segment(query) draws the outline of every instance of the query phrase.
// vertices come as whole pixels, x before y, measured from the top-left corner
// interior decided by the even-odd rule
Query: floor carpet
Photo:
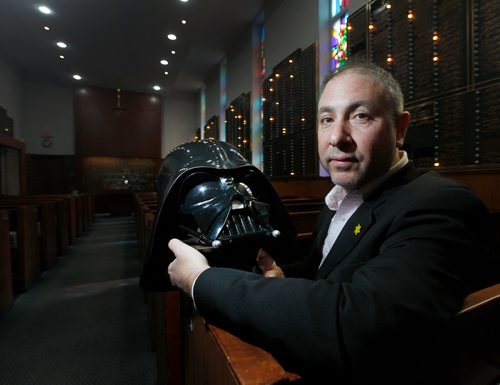
[[[0,318],[0,385],[152,385],[156,383],[156,372],[155,355],[151,349],[143,293],[138,284],[138,276],[140,269],[140,257],[135,235],[135,224],[132,217],[96,216],[95,220],[71,247],[68,254],[59,258],[58,263],[51,269],[43,273],[39,281],[26,292],[16,297],[14,304]]]

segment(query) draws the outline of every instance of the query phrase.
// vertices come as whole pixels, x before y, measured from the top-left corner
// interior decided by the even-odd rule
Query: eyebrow
[[[347,107],[347,110],[350,111],[356,110],[359,107],[365,107],[369,109],[370,111],[375,110],[376,110],[376,106],[372,103],[367,100],[362,99],[364,100],[359,100],[349,104]],[[332,106],[321,106],[318,111],[320,114],[323,113],[331,113],[335,111],[335,108]]]

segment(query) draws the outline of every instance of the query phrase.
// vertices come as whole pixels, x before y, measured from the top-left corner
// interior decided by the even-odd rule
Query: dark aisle
[[[152,385],[156,383],[156,372],[155,355],[151,350],[148,333],[146,307],[138,281],[140,266],[139,250],[135,238],[135,224],[132,217],[119,217],[97,216],[85,235],[79,237],[67,255],[59,258],[59,262],[50,270],[44,273],[38,283],[25,293],[17,297],[13,306],[0,317],[0,385]]]

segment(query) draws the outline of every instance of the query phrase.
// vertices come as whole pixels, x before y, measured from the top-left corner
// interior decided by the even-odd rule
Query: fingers
[[[168,246],[171,251],[176,255],[182,253],[184,245],[187,248],[191,248],[183,242],[178,239],[174,238],[173,238],[168,242]],[[185,252],[187,251],[185,250],[184,250]]]
[[[272,268],[274,261],[274,260],[264,249],[260,249],[257,255],[257,256],[256,260],[260,269],[264,271]]]
[[[282,270],[276,263],[274,259],[264,250],[260,248],[256,259],[258,266],[262,273],[264,277],[278,277],[283,278],[284,274]]]
[[[281,276],[278,271],[272,270],[268,270],[263,273],[264,278],[265,277],[268,278],[277,277],[281,277]]]

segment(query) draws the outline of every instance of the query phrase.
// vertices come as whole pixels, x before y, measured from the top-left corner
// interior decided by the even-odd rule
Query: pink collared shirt
[[[348,192],[342,187],[338,185],[334,186],[330,192],[325,196],[325,202],[329,209],[336,212],[331,221],[328,232],[323,245],[322,254],[322,259],[319,266],[323,263],[345,224],[354,213],[361,205],[366,197],[372,192],[381,184],[391,176],[405,166],[408,162],[408,157],[406,151],[399,151],[400,160],[391,167],[388,172],[358,190]]]

